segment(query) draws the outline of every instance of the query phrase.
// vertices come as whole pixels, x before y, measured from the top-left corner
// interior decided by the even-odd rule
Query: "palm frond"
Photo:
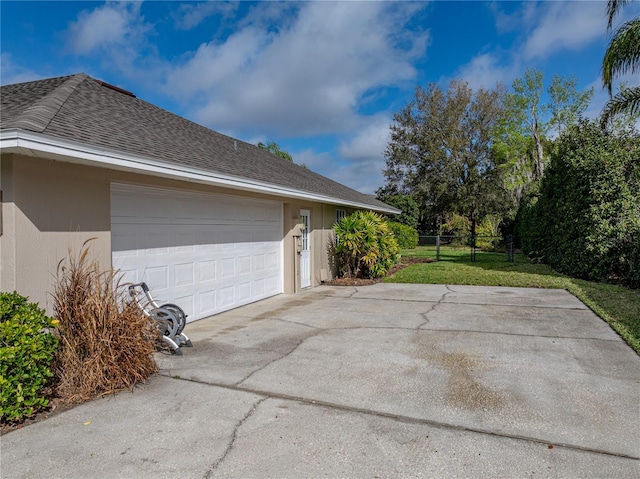
[[[633,0],[608,0],[607,7],[606,11],[608,19],[608,23],[607,28],[610,30],[612,27],[614,17],[615,17],[620,9],[625,5],[631,2]]]
[[[612,83],[615,76],[622,75],[629,72],[633,73],[640,70],[640,17],[623,24],[615,33],[605,53],[602,64],[602,70],[603,84],[611,95],[612,89]]]
[[[601,127],[605,128],[616,115],[625,112],[631,115],[634,115],[640,113],[640,87],[631,87],[623,90],[608,101],[601,114]]]

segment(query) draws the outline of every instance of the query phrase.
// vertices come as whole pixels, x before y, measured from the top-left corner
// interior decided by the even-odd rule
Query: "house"
[[[148,283],[156,298],[181,305],[194,320],[277,294],[295,292],[331,279],[335,271],[329,248],[336,219],[358,208],[385,213],[399,212],[388,205],[242,141],[220,134],[141,100],[129,92],[83,74],[1,86],[0,137],[0,184],[2,205],[0,220],[0,291],[17,291],[49,309],[57,264],[72,250],[77,253],[85,239],[94,238],[90,251],[103,267],[119,269],[126,281]]]

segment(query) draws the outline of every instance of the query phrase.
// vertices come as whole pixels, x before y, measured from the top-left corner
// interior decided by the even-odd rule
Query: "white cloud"
[[[322,152],[318,153],[310,149],[301,151],[291,152],[295,162],[299,164],[303,164],[313,171],[350,187],[358,191],[369,194],[373,194],[378,188],[384,184],[384,178],[382,172],[384,162],[379,159],[366,158],[355,161],[345,161],[327,152]]]
[[[521,30],[523,24],[530,24],[535,17],[539,4],[535,2],[527,2],[521,5],[519,9],[512,13],[508,14],[501,10],[499,3],[494,1],[493,3],[489,4],[489,8],[493,14],[495,19],[496,28],[499,33],[503,33]]]
[[[372,194],[385,183],[382,171],[385,165],[384,156],[384,151],[389,141],[391,119],[383,114],[373,117],[363,118],[356,134],[343,141],[338,145],[336,153],[328,152],[317,152],[311,149],[306,149],[299,151],[290,151],[296,163],[305,165],[315,172],[339,182],[364,193]]]
[[[107,2],[107,3],[90,11],[82,11],[78,16],[77,21],[70,23],[67,32],[67,41],[69,49],[74,53],[80,55],[88,55],[98,49],[129,44],[138,39],[149,29],[140,13],[141,2]]]
[[[482,86],[486,89],[494,89],[497,83],[501,83],[508,87],[519,74],[519,65],[517,61],[512,61],[507,65],[499,65],[499,61],[496,55],[491,53],[484,53],[476,56],[468,64],[461,66],[455,77],[464,79],[474,91]]]
[[[337,150],[341,156],[348,159],[359,160],[367,159],[382,160],[384,155],[384,151],[390,140],[390,126],[393,120],[385,115],[382,115],[369,119],[369,124],[363,127],[352,137],[347,141],[340,144]]]
[[[1,74],[0,83],[3,85],[19,83],[36,80],[46,77],[28,68],[15,63],[10,53],[2,53],[0,56],[0,70]]]
[[[296,3],[295,17],[289,15],[291,5],[267,3],[258,5],[245,19],[245,25],[223,41],[212,41],[201,45],[195,53],[168,76],[167,89],[193,106],[193,116],[199,121],[216,128],[239,129],[270,135],[287,136],[350,131],[359,125],[357,109],[362,98],[377,88],[413,79],[417,75],[412,61],[424,55],[429,34],[405,31],[404,26],[416,9],[416,4],[369,2]],[[281,14],[279,25],[272,29],[261,25],[265,15],[272,20]]]
[[[189,30],[197,26],[208,17],[215,15],[227,16],[233,13],[238,9],[239,2],[228,2],[208,1],[206,2],[181,4],[176,15],[176,27],[183,30]]]
[[[523,48],[523,55],[525,59],[546,58],[560,50],[577,50],[595,40],[603,38],[606,34],[606,19],[604,14],[605,6],[604,2],[547,2],[537,25],[530,34]]]
[[[525,2],[521,7],[509,14],[505,13],[498,2],[488,5],[494,16],[496,29],[499,33],[519,32],[513,44],[505,48],[490,48],[486,46],[468,63],[460,67],[454,77],[465,79],[474,90],[479,87],[492,88],[498,81],[509,87],[514,79],[522,75],[526,67],[535,66],[537,61],[544,60],[557,52],[566,51],[578,51],[595,41],[602,40],[606,35],[606,21],[604,13],[605,6],[604,2],[591,2],[560,1],[556,2]]]

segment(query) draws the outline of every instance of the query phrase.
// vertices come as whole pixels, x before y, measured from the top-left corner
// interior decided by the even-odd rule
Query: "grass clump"
[[[159,332],[136,306],[131,304],[116,272],[112,271],[101,271],[97,262],[89,260],[89,249],[86,241],[79,254],[75,257],[71,254],[58,265],[56,288],[53,295],[55,317],[59,322],[57,331],[60,338],[60,348],[56,357],[57,393],[69,403],[77,403],[125,389],[131,389],[137,383],[145,380],[157,370],[153,355]]]
[[[522,254],[515,255],[514,263],[507,262],[505,254],[476,252],[476,262],[470,262],[470,253],[468,248],[452,248],[442,247],[440,255],[441,261],[427,264],[421,263],[413,264],[389,277],[384,282],[405,283],[474,285],[565,289],[579,299],[605,321],[640,355],[640,290],[604,283],[598,283],[569,277],[554,271],[549,265],[532,263]],[[403,257],[435,258],[435,250],[431,247],[417,247],[419,248],[402,250]]]
[[[52,331],[57,322],[46,316],[45,311],[35,303],[29,303],[27,298],[15,293],[0,293],[0,423],[20,422],[48,405],[49,401],[45,392],[53,376],[51,368],[53,358],[58,342]]]

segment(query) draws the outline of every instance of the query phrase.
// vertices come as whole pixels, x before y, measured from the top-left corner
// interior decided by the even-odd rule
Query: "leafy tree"
[[[273,141],[268,141],[266,144],[261,142],[257,144],[258,148],[269,152],[286,160],[293,162],[292,156],[287,152],[281,149],[277,143]],[[305,168],[307,167],[303,165]]]
[[[612,95],[612,83],[615,78],[626,73],[635,73],[640,71],[640,16],[625,23],[616,30],[612,37],[603,59],[602,66],[603,85],[607,88],[610,95]],[[606,127],[614,117],[624,112],[635,114],[640,112],[640,86],[623,88],[619,93],[611,97],[605,106],[601,116],[601,126]],[[612,30],[613,20],[619,11],[630,0],[609,0],[607,8],[608,24],[608,31]]]
[[[528,69],[522,78],[514,80],[512,91],[505,96],[505,105],[506,113],[496,132],[496,140],[494,146],[494,154],[499,158],[502,165],[505,185],[515,203],[518,204],[526,192],[535,187],[536,183],[542,178],[546,161],[545,152],[550,146],[550,141],[545,135],[553,129],[559,134],[570,125],[576,123],[589,104],[593,95],[593,89],[577,91],[577,81],[574,77],[566,78],[555,75],[546,90],[551,101],[545,104],[541,103],[544,85],[543,73],[535,69]]]
[[[544,172],[544,152],[542,142],[542,137],[544,130],[540,117],[542,110],[542,106],[540,102],[543,89],[543,74],[540,70],[534,69],[527,69],[523,77],[514,81],[512,88],[514,92],[507,95],[506,102],[510,116],[520,123],[521,128],[524,126],[531,134],[535,146],[533,158],[534,162],[533,178],[538,179],[542,177]]]
[[[494,90],[481,89],[474,93],[465,81],[452,81],[445,91],[436,84],[429,84],[426,88],[416,87],[414,100],[394,115],[394,122],[391,126],[391,140],[385,152],[386,166],[384,173],[386,178],[386,189],[404,194],[411,194],[419,206],[423,229],[429,229],[428,220],[435,219],[438,223],[435,229],[439,230],[443,219],[450,213],[459,213],[468,218],[471,223],[472,232],[484,215],[497,211],[504,206],[504,191],[499,169],[492,151],[493,133],[503,113],[502,101],[504,92],[500,86]]]
[[[386,195],[383,188],[377,190],[377,199],[384,202],[389,205],[401,210],[401,214],[389,217],[391,221],[401,223],[409,226],[415,229],[418,225],[419,217],[419,209],[417,204],[413,198],[409,195],[394,194]]]
[[[550,103],[545,108],[550,111],[551,115],[549,122],[550,128],[555,128],[558,134],[562,133],[563,129],[566,130],[568,126],[577,122],[589,105],[594,93],[593,88],[581,92],[576,89],[577,83],[577,79],[573,77],[566,79],[562,76],[554,75],[551,84],[547,89],[550,99]]]

